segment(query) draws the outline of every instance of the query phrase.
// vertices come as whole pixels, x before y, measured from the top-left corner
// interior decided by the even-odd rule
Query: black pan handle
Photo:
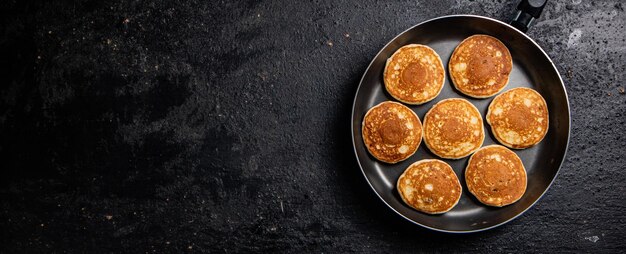
[[[522,0],[517,7],[517,13],[511,24],[513,26],[519,30],[525,33],[530,26],[533,20],[539,18],[542,11],[548,0]]]

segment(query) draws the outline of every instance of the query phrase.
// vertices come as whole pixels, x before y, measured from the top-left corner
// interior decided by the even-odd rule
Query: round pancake
[[[530,147],[540,142],[545,136],[548,130],[549,121],[548,110],[545,100],[539,93],[532,89],[528,88],[513,88],[495,97],[489,106],[486,118],[487,122],[491,127],[492,132],[499,142],[508,147],[516,149],[521,149]]]
[[[386,89],[392,97],[404,103],[416,105],[425,103],[435,98],[440,92],[444,84],[445,74],[444,68],[440,58],[436,52],[428,46],[416,44],[412,44],[401,47],[387,60],[384,73],[384,81]]]
[[[485,98],[493,96],[502,90],[508,82],[510,73],[512,69],[512,58],[510,53],[506,46],[496,38],[486,35],[473,35],[462,41],[455,49],[450,59],[448,67],[451,78],[456,89],[469,96],[476,98]]]
[[[459,159],[467,156],[479,148],[482,144],[485,137],[482,119],[480,112],[468,100],[457,98],[452,98],[443,100],[434,105],[426,114],[424,118],[424,142],[431,152],[440,157],[450,159]]]
[[[470,157],[468,164],[465,171],[465,179],[469,192],[473,194],[480,202],[486,205],[499,207],[508,205],[517,201],[522,197],[526,190],[527,184],[527,178],[525,169],[520,158],[513,152],[504,146],[496,145],[490,145],[480,149]]]
[[[446,163],[440,160],[434,159],[425,159],[414,163],[407,168],[397,181],[397,189],[403,201],[412,208],[425,213],[434,214],[444,213],[452,209],[458,202],[460,198],[462,190],[459,180],[451,167]]]
[[[417,115],[409,108],[397,102],[385,101],[371,108],[365,115],[362,126],[362,134],[365,145],[372,156],[381,161],[389,163],[396,163],[405,160],[415,153],[418,148],[422,138],[422,125]]]

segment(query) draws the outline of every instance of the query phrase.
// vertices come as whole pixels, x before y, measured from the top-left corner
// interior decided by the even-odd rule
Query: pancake
[[[415,153],[418,148],[422,138],[422,125],[417,115],[409,108],[397,102],[385,101],[371,108],[365,115],[362,126],[362,134],[365,145],[372,156],[381,161],[389,163],[396,163],[405,160]]]
[[[513,88],[495,97],[489,106],[486,118],[496,139],[502,144],[508,147],[516,149],[522,149],[530,147],[538,143],[544,138],[547,133],[549,125],[549,120],[548,109],[545,100],[539,93],[532,89],[528,88]]]
[[[384,73],[384,81],[386,89],[392,97],[404,103],[416,105],[425,103],[435,98],[440,92],[444,84],[445,74],[444,68],[440,58],[436,52],[428,46],[416,44],[412,44],[401,47],[387,60]]]
[[[403,201],[411,207],[419,211],[430,214],[437,214],[444,213],[452,209],[458,202],[460,198],[462,190],[459,180],[451,167],[446,163],[440,160],[434,159],[425,159],[414,163],[408,167],[398,180],[397,187],[399,193]]]
[[[451,78],[456,89],[466,95],[476,98],[485,98],[490,97],[498,93],[507,85],[512,68],[512,58],[510,53],[506,46],[496,38],[486,35],[473,35],[462,41],[455,49],[450,59],[448,67]]]
[[[513,152],[507,148],[499,145],[491,145],[482,148],[471,156],[465,171],[465,179],[469,192],[473,194],[480,202],[486,205],[499,207],[508,205],[517,201],[522,197],[526,190],[527,184],[527,178],[525,169],[520,158]]]
[[[467,156],[479,148],[482,144],[485,136],[483,126],[482,118],[480,112],[468,100],[457,98],[449,98],[441,101],[434,105],[426,114],[424,118],[424,142],[431,152],[440,157],[450,159],[459,159]]]

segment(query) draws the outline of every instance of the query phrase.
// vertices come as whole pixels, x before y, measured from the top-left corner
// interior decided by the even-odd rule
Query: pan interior
[[[500,225],[516,217],[529,208],[542,196],[556,176],[566,152],[569,136],[570,122],[567,96],[558,72],[548,57],[531,39],[506,24],[485,17],[460,15],[443,17],[425,22],[406,31],[394,39],[382,49],[372,62],[363,77],[355,98],[352,117],[352,129],[355,152],[363,173],[371,186],[388,206],[407,219],[422,226],[436,230],[450,232],[466,232],[479,231]],[[444,87],[439,96],[429,103],[417,106],[407,105],[416,112],[421,121],[429,109],[440,100],[448,98],[465,98],[475,105],[484,116],[493,97],[485,99],[475,99],[465,96],[454,89],[447,71],[447,63],[455,47],[465,38],[474,34],[487,34],[500,39],[509,49],[513,58],[513,67],[509,82],[503,91],[516,87],[530,87],[542,94],[548,104],[550,125],[547,135],[541,143],[528,149],[514,151],[522,160],[528,174],[528,185],[526,193],[517,203],[501,208],[493,208],[480,204],[468,191],[464,182],[464,171],[469,157],[457,160],[444,160],[452,166],[463,186],[463,193],[457,206],[447,213],[440,215],[429,215],[415,211],[403,203],[395,187],[398,177],[413,162],[423,159],[438,158],[422,144],[414,155],[405,161],[392,165],[377,161],[366,151],[361,134],[361,122],[368,109],[383,101],[390,100],[395,101],[384,89],[382,74],[387,59],[401,46],[414,43],[428,45],[439,54],[446,68],[446,79]],[[485,120],[484,125],[486,136],[483,145],[498,144]]]

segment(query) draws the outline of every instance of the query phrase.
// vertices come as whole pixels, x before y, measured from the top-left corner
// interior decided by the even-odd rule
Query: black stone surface
[[[351,103],[361,75],[377,51],[396,34],[424,20],[447,14],[477,14],[508,21],[517,2],[485,1],[318,1],[304,2],[282,1],[23,1],[9,0],[0,2],[0,142],[0,253],[68,251],[73,252],[301,252],[387,252],[444,251],[621,252],[626,246],[626,154],[625,33],[626,16],[622,1],[551,1],[528,34],[542,46],[562,74],[571,103],[572,127],[570,149],[560,175],[547,194],[526,214],[504,226],[481,233],[461,235],[435,233],[410,224],[391,212],[369,189],[354,159],[349,132]]]

